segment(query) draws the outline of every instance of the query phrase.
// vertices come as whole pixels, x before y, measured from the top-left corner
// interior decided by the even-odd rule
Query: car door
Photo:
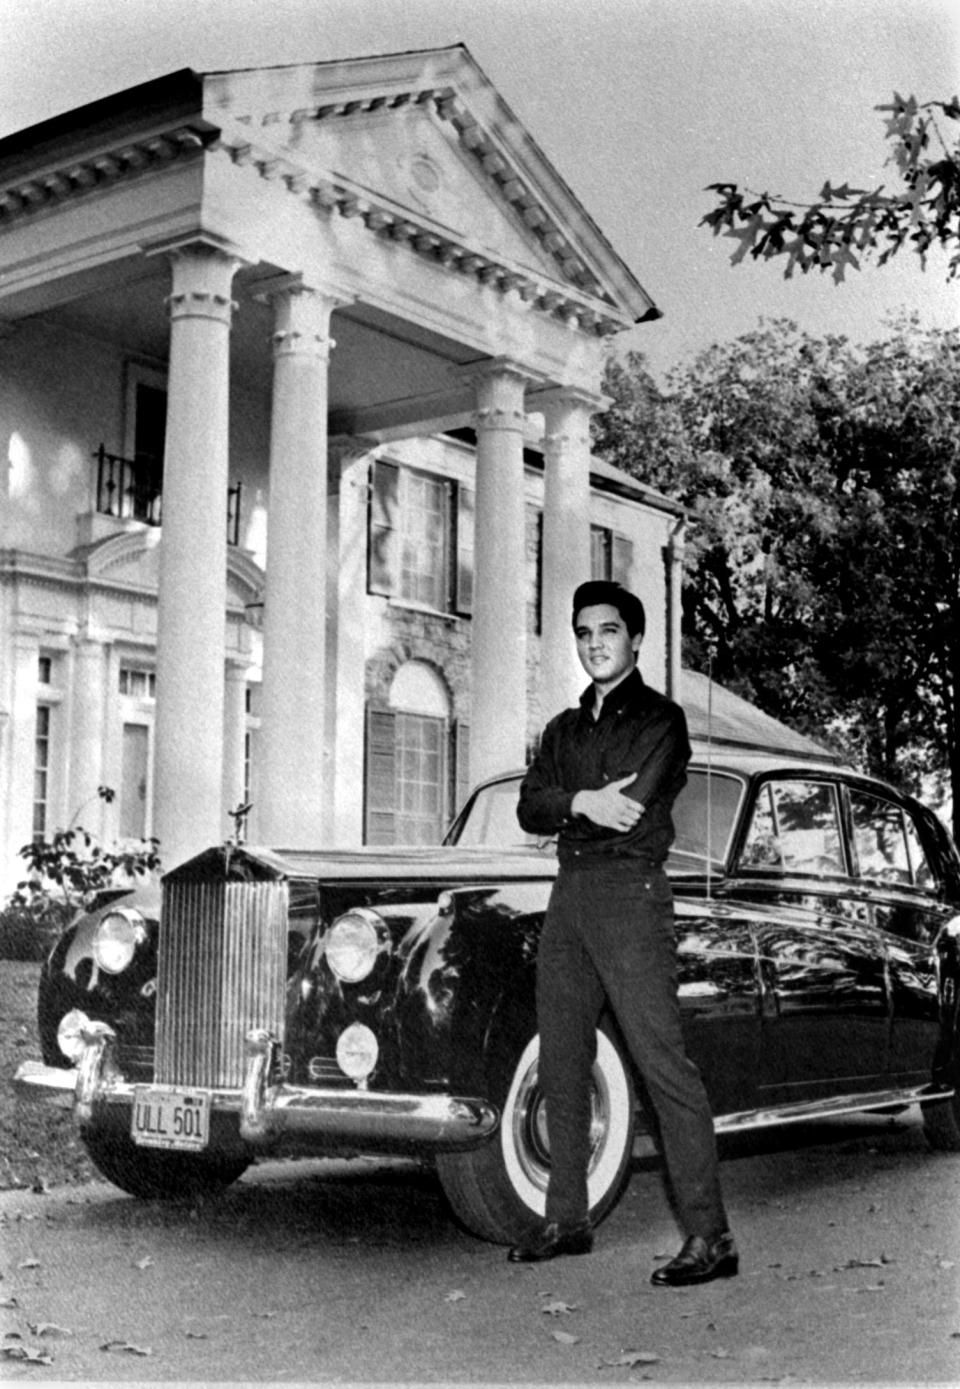
[[[760,1079],[766,1100],[780,1103],[883,1089],[887,1080],[890,1016],[884,944],[852,870],[842,811],[842,784],[835,778],[810,774],[765,777],[757,786],[725,892],[777,910],[755,927],[764,1009],[764,1043]]]
[[[892,1011],[890,1068],[898,1084],[921,1083],[928,1079],[939,1030],[939,1010],[935,942],[939,929],[953,912],[939,894],[939,885],[924,848],[922,826],[909,807],[876,791],[851,786],[848,793],[857,873],[863,898],[882,937],[887,958]]]

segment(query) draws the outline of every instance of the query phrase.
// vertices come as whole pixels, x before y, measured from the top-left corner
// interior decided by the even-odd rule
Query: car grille
[[[282,1038],[287,946],[288,887],[286,881],[229,881],[230,856],[207,855],[210,877],[189,875],[190,865],[169,875],[164,883],[159,944],[155,1081],[164,1084],[235,1088],[243,1085],[245,1036],[251,1029],[264,1028]]]

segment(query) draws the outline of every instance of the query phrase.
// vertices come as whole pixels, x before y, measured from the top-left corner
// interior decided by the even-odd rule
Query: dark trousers
[[[614,866],[562,868],[553,889],[538,950],[537,1007],[540,1036],[540,1081],[546,1097],[551,1169],[546,1205],[547,1220],[578,1221],[587,1216],[591,1072],[596,1050],[596,1024],[607,999],[653,1106],[676,1213],[685,1236],[714,1237],[728,1228],[720,1187],[712,1116],[699,1071],[686,1054],[680,1027],[672,893],[665,873],[621,861]]]

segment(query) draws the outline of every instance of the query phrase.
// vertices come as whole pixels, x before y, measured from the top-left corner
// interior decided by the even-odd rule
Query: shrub
[[[51,902],[42,910],[12,902],[0,909],[0,959],[24,962],[38,962],[44,959],[74,914],[74,908],[65,902]]]
[[[63,929],[99,890],[110,887],[133,888],[152,878],[160,869],[158,840],[130,841],[105,850],[92,835],[79,826],[55,832],[51,839],[31,842],[18,851],[27,864],[27,873],[0,912],[0,958],[31,961],[42,960]]]

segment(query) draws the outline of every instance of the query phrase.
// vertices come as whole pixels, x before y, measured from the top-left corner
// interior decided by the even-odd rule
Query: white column
[[[328,650],[328,684],[334,708],[328,707],[328,738],[333,760],[331,842],[338,846],[355,846],[363,843],[363,787],[366,698],[366,633],[363,617],[366,605],[367,507],[370,459],[378,441],[361,437],[341,437],[329,442],[330,469],[329,562],[331,641]]]
[[[97,796],[98,786],[106,782],[104,763],[106,650],[102,643],[88,638],[76,638],[73,652],[73,672],[70,695],[69,777],[68,804],[82,826],[104,839],[104,805]]]
[[[231,282],[239,261],[209,245],[194,242],[173,253],[173,291],[170,298],[171,323],[158,613],[155,802],[154,824],[165,870],[220,839],[221,835],[228,468],[228,409]]]
[[[244,771],[245,757],[247,665],[228,659],[225,669],[223,784],[221,800],[223,808],[223,819],[221,833],[224,837],[234,837],[235,821],[230,818],[230,813],[242,803],[244,795]]]
[[[474,781],[524,764],[527,739],[527,601],[525,563],[524,392],[530,376],[511,360],[495,359],[477,376],[477,430],[474,606],[471,641],[471,776]]]
[[[590,578],[590,415],[605,404],[605,397],[576,387],[561,387],[532,396],[531,407],[543,409],[545,423],[544,446],[544,500],[542,546],[542,628],[540,678],[540,708],[543,722],[577,701],[586,681],[576,657],[571,625],[572,597],[578,584]]]
[[[325,836],[325,756],[327,552],[327,435],[329,328],[331,312],[343,300],[289,280],[275,295],[274,371],[271,438],[264,634],[259,830],[263,841],[279,847],[306,847],[321,843]]]

